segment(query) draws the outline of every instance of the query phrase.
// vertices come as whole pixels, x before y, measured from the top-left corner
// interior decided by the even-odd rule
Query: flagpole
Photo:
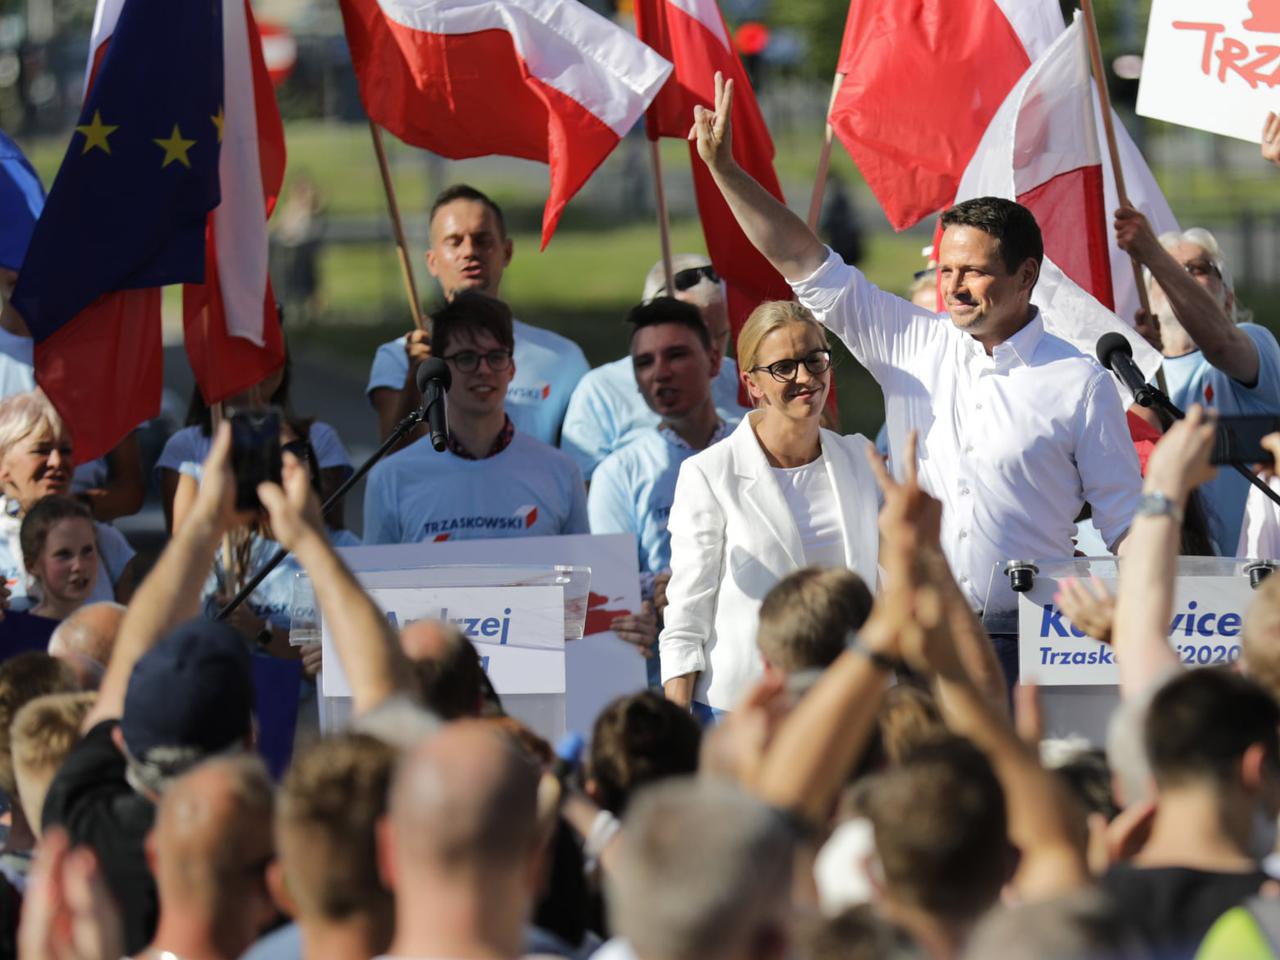
[[[828,174],[833,142],[833,129],[829,117],[845,75],[838,72],[835,75],[826,115],[824,138],[819,158],[807,220],[808,227],[816,233],[818,227]]]
[[[369,125],[374,148],[383,184],[403,279],[415,327],[419,330],[424,330],[425,326],[412,269],[412,263],[404,233],[390,170],[379,126],[370,118]]]
[[[650,139],[649,143],[659,230],[665,289],[668,296],[674,296],[676,292],[674,284],[673,257],[671,247],[669,215],[661,166],[659,139]]]
[[[232,590],[236,589],[239,572],[236,568],[236,558],[232,538],[232,533],[229,529],[222,535],[221,546],[223,561],[223,574],[226,581],[226,586]],[[220,401],[210,406],[211,436],[216,434],[225,418],[224,403]]]

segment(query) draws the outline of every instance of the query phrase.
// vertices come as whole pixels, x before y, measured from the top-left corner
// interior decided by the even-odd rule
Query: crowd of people
[[[685,960],[909,958],[1259,958],[1280,956],[1280,576],[1262,580],[1243,619],[1240,664],[1187,670],[1168,640],[1180,555],[1280,558],[1280,513],[1236,474],[1210,468],[1219,414],[1280,414],[1280,347],[1267,328],[1248,322],[1218,242],[1203,228],[1158,238],[1134,208],[1115,213],[1116,242],[1145,267],[1152,309],[1134,323],[1163,354],[1163,381],[1187,418],[1168,425],[1132,403],[1107,371],[1059,337],[1032,299],[1045,253],[1038,223],[1022,205],[988,196],[947,209],[930,262],[903,299],[874,286],[737,165],[731,147],[732,84],[718,81],[715,108],[696,110],[696,148],[747,236],[793,288],[795,300],[760,304],[732,337],[724,287],[707,257],[685,253],[638,276],[625,356],[593,369],[571,340],[517,320],[500,287],[514,252],[500,206],[471,186],[449,187],[432,205],[427,265],[444,295],[428,327],[377,348],[366,390],[384,440],[421,402],[416,373],[428,357],[448,364],[447,439],[439,453],[421,428],[369,473],[359,539],[324,501],[354,470],[337,432],[292,408],[287,365],[226,405],[280,410],[282,480],[258,486],[258,510],[238,508],[230,429],[195,391],[187,425],[171,437],[153,471],[169,539],[145,577],[113,520],[137,510],[147,487],[133,438],[96,463],[80,464],[60,415],[34,384],[30,339],[11,308],[0,317],[0,600],[0,795],[8,809],[0,858],[0,955],[40,960],[351,958]],[[450,623],[390,621],[343,560],[344,546],[591,533],[634,534],[643,604],[612,627],[649,665],[649,683],[603,708],[580,749],[550,742],[507,712],[474,646]],[[1106,745],[1044,737],[1035,687],[1018,685],[1017,639],[983,629],[991,572],[1013,558],[1057,559],[1091,552],[1121,557],[1119,588],[1063,580],[1057,600],[1072,622],[1112,649],[1120,680]],[[831,334],[843,342],[884,391],[887,446],[833,429]],[[325,651],[291,633],[303,573],[351,689],[351,722],[321,735],[307,728]],[[289,556],[227,617],[218,612],[281,547]],[[1271,120],[1262,155],[1280,166],[1280,119]],[[1279,433],[1263,441],[1276,474]]]

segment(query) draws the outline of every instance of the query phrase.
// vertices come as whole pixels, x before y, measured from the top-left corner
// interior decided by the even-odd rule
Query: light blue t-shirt
[[[590,368],[580,347],[573,341],[556,333],[515,320],[513,324],[515,373],[507,392],[505,408],[517,430],[545,443],[554,445],[558,442],[569,399],[579,381]],[[380,388],[403,389],[408,373],[408,359],[404,348],[406,336],[379,346],[375,354],[366,391],[367,395]]]
[[[659,424],[660,418],[647,404],[636,383],[631,357],[627,356],[594,369],[584,376],[571,397],[562,432],[561,448],[575,459],[586,480],[592,480],[594,471],[604,458]],[[726,357],[712,386],[712,394],[719,416],[732,429],[749,410],[738,403],[738,368],[733,360]]]
[[[162,468],[199,477],[198,467],[202,466],[208,455],[211,445],[211,437],[207,435],[197,426],[189,426],[178,430],[169,437],[155,465],[157,475]],[[318,468],[322,470],[337,467],[351,468],[350,459],[336,431],[329,425],[321,421],[313,421],[309,431],[309,439],[316,456]]]
[[[0,502],[0,571],[10,592],[9,605],[13,610],[28,610],[36,604],[37,598],[32,595],[33,583],[25,568],[19,538],[21,519],[13,512],[14,502],[6,499]],[[136,553],[123,535],[110,525],[95,521],[100,559],[99,573],[94,589],[87,602],[115,601],[115,585]]]
[[[1163,366],[1171,400],[1183,410],[1196,403],[1216,410],[1223,416],[1271,414],[1280,416],[1280,345],[1269,330],[1254,323],[1242,323],[1238,327],[1249,336],[1257,347],[1259,362],[1257,384],[1250,389],[1211,365],[1198,349],[1181,357],[1164,359]],[[1249,483],[1231,467],[1221,467],[1213,480],[1199,487],[1208,516],[1210,533],[1222,556],[1232,556],[1236,553]]]
[[[639,566],[643,581],[651,583],[652,576],[670,569],[670,537],[667,526],[681,464],[699,451],[686,444],[673,430],[660,426],[642,432],[633,440],[604,458],[596,469],[588,495],[588,512],[592,534],[633,533],[638,538]],[[722,423],[712,438],[712,444],[727,435],[728,427]]]
[[[510,444],[496,455],[480,460],[467,460],[448,451],[437,453],[425,437],[376,465],[368,476],[364,506],[364,537],[367,544],[499,538],[588,533],[585,487],[575,463],[562,452],[516,430]]]
[[[289,554],[247,598],[246,603],[256,616],[266,619],[273,628],[289,630],[291,620],[290,613],[295,577],[303,569],[293,554]],[[206,615],[212,618],[222,606],[217,598],[223,574],[222,554],[220,550],[214,566],[206,580],[202,594],[203,605]],[[249,577],[271,559],[280,547],[276,541],[255,535],[250,547],[248,563]],[[328,540],[335,547],[361,546],[361,540],[349,531],[326,529]]]

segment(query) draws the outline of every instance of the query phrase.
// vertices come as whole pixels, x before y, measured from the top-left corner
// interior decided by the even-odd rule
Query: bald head
[[[172,900],[209,906],[227,899],[248,881],[251,866],[265,866],[273,852],[272,831],[273,799],[271,782],[260,760],[248,754],[208,760],[173,782],[161,800],[151,838],[155,872],[163,909]]]
[[[49,654],[68,661],[82,678],[97,679],[110,659],[126,606],[112,602],[100,602],[82,606],[59,624],[52,634],[48,649]],[[81,683],[86,688],[97,683]]]
[[[438,871],[502,869],[523,866],[533,852],[537,842],[536,801],[539,771],[502,733],[479,721],[458,721],[423,742],[402,763],[393,783],[390,807],[397,861],[405,871],[417,864]]]
[[[400,635],[401,648],[413,665],[413,673],[421,703],[445,720],[481,716],[487,686],[479,656],[473,646],[456,626],[436,620],[421,620],[407,623]]]

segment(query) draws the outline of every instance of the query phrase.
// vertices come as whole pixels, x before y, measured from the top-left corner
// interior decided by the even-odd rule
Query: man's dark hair
[[[503,301],[472,290],[467,290],[457,294],[432,315],[432,336],[433,352],[440,357],[448,353],[450,344],[461,335],[470,334],[473,338],[478,331],[487,331],[503,348],[514,350],[513,318],[511,310]]]
[[[924,911],[947,922],[970,923],[996,903],[1011,866],[1005,796],[986,757],[968,741],[951,736],[925,744],[908,755],[901,764],[868,780],[864,811],[873,824],[878,855],[883,868],[885,889],[895,902]]]
[[[697,772],[701,729],[689,713],[651,690],[616,698],[596,717],[586,774],[597,784],[596,803],[620,817],[637,789],[662,779]]]
[[[1188,671],[1170,680],[1155,695],[1148,710],[1144,730],[1146,749],[1152,771],[1159,789],[1207,780],[1226,785],[1234,778],[1238,762],[1250,744],[1262,743],[1270,763],[1280,762],[1280,709],[1270,694],[1255,681],[1226,669],[1206,668]]]
[[[460,630],[446,624],[442,630],[444,644],[439,656],[412,660],[412,669],[416,687],[424,705],[446,721],[469,717],[480,717],[486,697],[487,683],[480,658],[475,649]]]
[[[632,326],[632,339],[641,328],[667,324],[671,324],[685,327],[695,332],[705,349],[711,350],[711,340],[700,310],[692,304],[668,296],[655,298],[632,308],[626,319]]]
[[[873,597],[862,578],[848,569],[827,569],[809,567],[791,573],[772,588],[764,599],[760,610],[757,643],[764,657],[778,669],[790,672],[828,667],[844,650],[847,634],[860,628],[869,616]]]
[[[507,232],[504,214],[499,205],[484,193],[466,184],[455,184],[446,188],[435,197],[429,212],[428,224],[432,223],[437,213],[442,207],[459,200],[464,200],[482,203],[493,213],[496,218],[501,238],[506,240]]]
[[[1034,259],[1038,266],[1042,264],[1044,256],[1043,238],[1039,226],[1030,210],[1016,202],[996,197],[982,197],[961,202],[946,210],[941,217],[941,224],[944,230],[951,226],[968,226],[981,230],[999,241],[999,253],[1007,271],[1013,273],[1027,259]]]

